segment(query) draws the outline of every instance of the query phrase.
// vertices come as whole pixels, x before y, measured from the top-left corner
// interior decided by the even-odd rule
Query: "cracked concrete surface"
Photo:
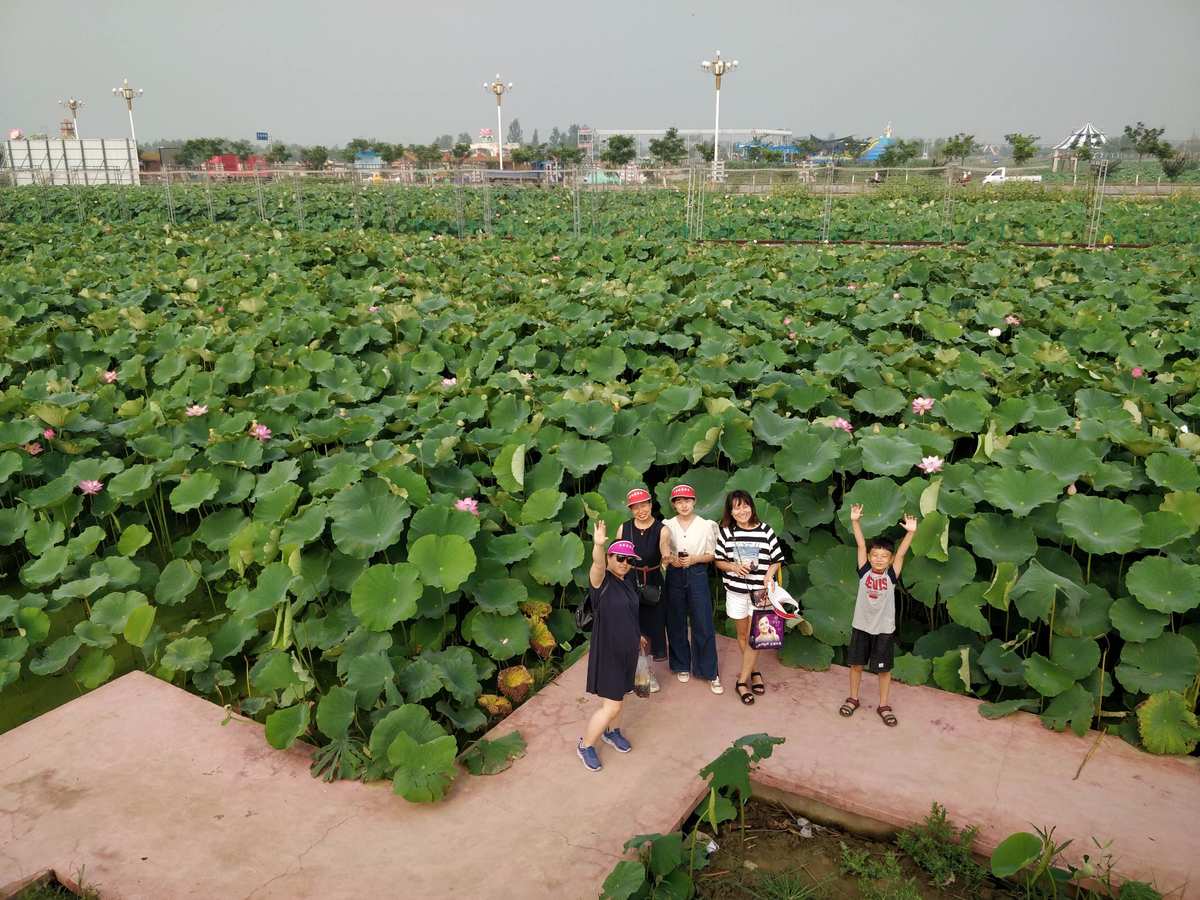
[[[1072,852],[1086,853],[1092,838],[1112,842],[1121,875],[1153,881],[1172,898],[1200,897],[1187,886],[1200,875],[1200,849],[1192,823],[1200,803],[1200,771],[1193,761],[1150,757],[1106,736],[1077,781],[1073,776],[1095,738],[1051,733],[1027,713],[994,722],[981,718],[972,699],[896,684],[891,698],[901,725],[888,730],[875,714],[875,682],[865,679],[861,710],[848,721],[836,713],[847,687],[844,669],[818,673],[780,668],[767,653],[760,657],[769,692],[748,708],[730,690],[718,698],[702,680],[682,685],[660,668],[662,692],[646,700],[630,697],[622,726],[636,750],[623,756],[602,744],[603,773],[588,773],[573,751],[595,701],[582,692],[587,662],[579,662],[498,726],[497,735],[518,728],[528,743],[527,756],[499,776],[476,778],[462,773],[441,805],[412,805],[391,793],[390,784],[324,783],[308,775],[310,747],[273,752],[255,723],[228,723],[221,708],[142,673],[128,675],[0,737],[0,888],[49,867],[66,877],[81,870],[105,900],[348,897],[594,898],[629,836],[676,828],[705,793],[697,771],[738,736],[763,731],[788,738],[756,776],[766,786],[895,827],[920,819],[938,800],[956,823],[980,825],[978,848],[986,852],[1011,832],[1055,824],[1057,839],[1074,838]],[[721,670],[736,671],[737,645],[720,639]]]

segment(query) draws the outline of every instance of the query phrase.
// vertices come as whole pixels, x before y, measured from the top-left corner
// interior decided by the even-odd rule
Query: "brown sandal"
[[[851,717],[858,708],[861,703],[855,698],[847,697],[839,710],[840,714],[844,717]]]
[[[894,714],[891,707],[886,705],[877,707],[877,713],[883,721],[888,727],[895,727],[898,723],[898,719]]]

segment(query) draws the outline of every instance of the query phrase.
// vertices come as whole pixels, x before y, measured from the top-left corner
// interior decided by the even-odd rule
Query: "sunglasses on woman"
[[[635,557],[617,554],[614,554],[614,560],[619,563],[628,564],[632,564],[635,558]]]

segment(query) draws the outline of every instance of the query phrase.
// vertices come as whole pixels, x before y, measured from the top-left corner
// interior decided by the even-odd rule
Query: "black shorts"
[[[847,664],[851,666],[862,666],[874,673],[889,672],[893,669],[895,638],[894,633],[871,634],[852,627],[852,630],[847,655]]]

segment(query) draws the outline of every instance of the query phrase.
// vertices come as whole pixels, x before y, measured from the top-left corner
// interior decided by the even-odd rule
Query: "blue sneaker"
[[[583,763],[588,770],[595,772],[602,771],[602,765],[594,747],[584,747],[580,738],[577,748],[577,752]]]
[[[611,746],[621,753],[629,753],[633,748],[629,741],[623,736],[618,728],[608,731],[603,732],[602,739]]]

